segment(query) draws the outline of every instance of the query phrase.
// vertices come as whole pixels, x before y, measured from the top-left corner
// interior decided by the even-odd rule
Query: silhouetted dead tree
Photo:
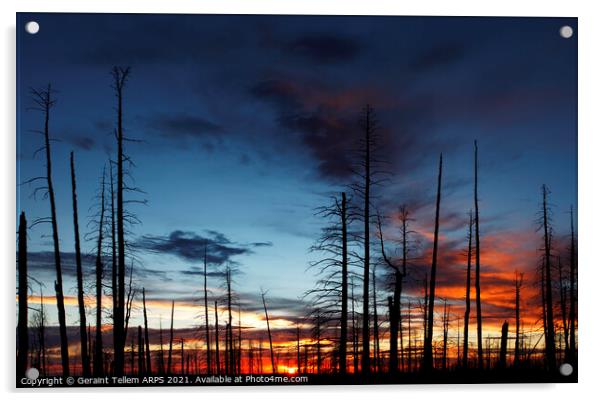
[[[265,315],[267,328],[270,347],[270,357],[272,370],[272,374],[276,374],[276,368],[274,359],[274,355],[272,337],[270,328],[268,311],[266,302],[265,298],[266,292],[262,290],[261,293],[262,299]]]
[[[159,324],[160,322],[159,335],[159,341],[160,347],[158,357],[158,369],[160,374],[163,375],[166,373],[165,364],[164,354],[163,341],[162,319],[160,317]]]
[[[509,326],[508,322],[505,320],[502,326],[501,340],[499,357],[498,362],[498,368],[502,369],[506,368],[507,346]]]
[[[551,371],[555,371],[556,363],[555,357],[556,353],[553,307],[552,281],[551,272],[551,239],[550,212],[548,203],[549,189],[543,184],[542,189],[541,229],[543,230],[544,242],[544,269],[546,312],[546,360],[547,368]]]
[[[144,345],[142,333],[142,328],[139,324],[138,329],[138,343],[137,350],[138,374],[141,378],[144,375],[145,369]]]
[[[35,310],[32,321],[33,332],[34,336],[33,337],[37,344],[37,365],[36,365],[43,377],[47,374],[46,363],[47,357],[45,327],[46,329],[46,317],[44,305],[43,284],[34,279],[40,286],[40,303],[39,308]]]
[[[111,288],[112,306],[113,330],[112,334],[113,338],[113,349],[115,350],[118,346],[118,342],[116,342],[117,336],[116,338],[115,320],[118,314],[119,302],[119,297],[117,285],[117,249],[116,240],[115,203],[114,180],[113,164],[109,159],[110,189],[110,200],[111,218],[110,223],[111,251],[112,262],[111,267]]]
[[[370,311],[369,307],[370,301],[370,273],[371,258],[370,253],[371,247],[370,228],[373,220],[372,205],[374,196],[373,192],[374,187],[382,184],[384,171],[379,170],[384,162],[377,157],[380,150],[379,144],[380,139],[377,133],[377,123],[374,116],[374,109],[368,104],[364,109],[361,125],[364,134],[357,149],[357,161],[353,172],[357,180],[351,187],[362,203],[360,218],[363,223],[363,289],[362,298],[363,302],[362,325],[362,373],[367,375],[370,371]]]
[[[401,313],[401,297],[403,281],[407,274],[407,269],[409,245],[408,244],[410,231],[409,230],[409,213],[404,205],[399,210],[399,214],[402,252],[400,265],[395,263],[386,255],[383,235],[381,217],[377,213],[377,221],[378,235],[380,239],[381,251],[382,257],[386,265],[393,270],[394,276],[394,292],[391,304],[390,317],[390,334],[389,357],[389,372],[393,373],[397,372],[399,368],[398,351],[398,335],[400,331]]]
[[[18,247],[18,273],[19,277],[18,300],[18,342],[17,365],[17,377],[24,377],[27,366],[27,362],[29,351],[28,314],[28,301],[27,297],[28,293],[27,258],[27,224],[25,212],[21,212],[19,222]]]
[[[437,261],[438,253],[439,221],[441,192],[442,166],[442,154],[440,153],[439,164],[438,182],[436,204],[436,211],[434,235],[432,261],[429,290],[428,306],[427,329],[424,348],[423,365],[423,369],[426,371],[430,371],[433,366],[433,351],[432,346],[434,315],[434,308],[436,284]]]
[[[449,308],[447,302],[447,298],[444,301],[444,311],[442,320],[443,326],[443,340],[442,363],[442,369],[447,371],[447,360],[448,344],[449,322]]]
[[[113,86],[117,99],[117,207],[117,247],[118,253],[117,273],[118,305],[114,319],[114,333],[117,341],[114,351],[115,374],[118,376],[123,374],[124,366],[124,348],[126,339],[125,326],[125,273],[126,269],[125,258],[125,233],[124,222],[125,218],[124,205],[124,154],[123,145],[124,141],[123,126],[123,92],[130,70],[129,68],[114,67],[112,72],[113,82]]]
[[[524,274],[517,271],[515,273],[515,318],[516,334],[514,350],[514,367],[519,367],[521,355],[520,351],[521,347],[520,338],[520,330],[521,326],[520,321],[520,307],[521,303],[520,292],[522,286]]]
[[[482,335],[482,321],[481,298],[480,275],[480,270],[481,266],[480,261],[480,242],[479,219],[478,190],[478,151],[477,142],[475,139],[474,144],[474,213],[475,259],[475,291],[476,303],[477,325],[477,351],[478,365],[479,369],[483,369],[483,358]]]
[[[218,312],[218,308],[217,299],[214,303],[215,323],[215,347],[216,369],[216,374],[221,374],[220,358],[219,341],[219,327]]]
[[[559,305],[561,317],[562,332],[562,336],[564,345],[564,350],[565,360],[569,347],[569,332],[567,310],[567,288],[565,284],[565,280],[563,274],[563,270],[564,268],[560,256],[558,256],[557,260],[559,300]],[[559,350],[560,352],[563,350]]]
[[[310,261],[310,267],[315,269],[318,280],[315,288],[306,292],[304,296],[312,296],[312,303],[321,309],[325,316],[324,323],[330,326],[334,330],[339,332],[337,351],[338,369],[340,373],[346,373],[348,316],[348,281],[351,274],[350,267],[357,265],[358,255],[349,249],[350,245],[356,241],[356,236],[349,231],[349,226],[353,220],[351,216],[351,208],[345,192],[342,192],[340,198],[333,196],[331,206],[317,208],[316,215],[328,220],[328,225],[322,229],[321,235],[311,247],[310,252],[321,255],[320,260]],[[352,258],[357,262],[352,262]]]
[[[173,340],[173,331],[174,313],[175,301],[172,301],[171,316],[170,332],[170,336],[168,352],[167,373],[169,376],[172,372],[171,367],[172,369],[172,362]]]
[[[52,168],[49,126],[50,120],[50,112],[57,101],[52,98],[53,91],[50,84],[45,89],[41,90],[32,89],[31,92],[35,105],[34,109],[43,113],[44,119],[44,127],[42,131],[36,131],[44,135],[44,145],[40,150],[45,150],[46,162],[46,176],[32,179],[28,182],[33,182],[39,179],[45,179],[46,183],[46,187],[41,189],[45,190],[50,203],[52,233],[56,274],[55,289],[58,315],[60,338],[61,362],[63,376],[69,376],[69,362],[68,341],[66,325],[61,260],[55,197],[52,175]],[[43,219],[38,222],[45,222],[48,220]]]
[[[379,323],[378,308],[377,299],[376,276],[376,265],[373,265],[372,270],[372,293],[373,297],[372,301],[373,311],[373,332],[374,354],[374,371],[380,374],[381,368],[380,350]]]
[[[97,244],[95,265],[96,281],[96,324],[95,353],[93,370],[95,376],[103,376],[103,352],[102,329],[102,305],[103,283],[102,285],[103,271],[102,251],[103,243],[103,229],[105,209],[105,171],[103,170],[101,185],[100,202],[100,210],[98,224]]]
[[[576,244],[573,219],[573,208],[571,205],[570,214],[570,224],[571,228],[570,239],[570,266],[569,289],[569,333],[570,339],[569,344],[568,361],[576,367],[576,360],[577,356],[576,349],[576,299],[577,301],[576,286],[577,263]]]
[[[467,255],[466,291],[465,302],[464,325],[463,350],[462,365],[465,369],[468,368],[469,335],[470,312],[471,306],[471,273],[472,251],[473,247],[472,243],[474,219],[471,210],[469,216],[468,246]]]
[[[208,301],[207,278],[207,245],[205,242],[204,253],[204,261],[203,259],[204,270],[203,274],[204,278],[204,301],[205,323],[205,334],[206,352],[207,374],[211,374],[211,368],[212,364],[211,357],[211,346],[209,320]]]
[[[71,183],[72,189],[72,201],[75,249],[76,271],[78,308],[80,324],[80,352],[82,367],[82,372],[84,376],[90,376],[90,361],[88,353],[86,314],[84,300],[83,277],[80,242],[77,199],[76,182],[74,159],[74,153],[70,152],[70,157]]]
[[[144,328],[144,333],[146,349],[146,372],[152,373],[151,361],[151,357],[149,337],[148,325],[147,312],[146,303],[145,290],[144,286],[142,290],[143,302],[143,306]]]

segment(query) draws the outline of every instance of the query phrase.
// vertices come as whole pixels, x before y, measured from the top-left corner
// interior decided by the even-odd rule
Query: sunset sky
[[[533,325],[538,318],[537,287],[533,280],[541,241],[536,222],[542,183],[550,187],[556,245],[562,250],[569,231],[569,206],[577,204],[577,19],[560,18],[475,18],[169,15],[33,14],[18,14],[17,61],[18,183],[44,174],[44,159],[33,152],[42,145],[42,136],[30,131],[42,128],[42,115],[30,109],[29,89],[53,84],[58,101],[51,116],[53,168],[64,269],[68,325],[77,325],[73,231],[69,171],[69,151],[75,151],[81,233],[92,233],[93,226],[85,227],[95,212],[95,198],[103,168],[114,154],[115,100],[109,72],[114,64],[133,68],[125,90],[124,121],[127,136],[141,140],[125,146],[135,165],[132,177],[145,194],[131,198],[149,200],[147,205],[131,205],[142,224],[134,227],[128,241],[138,248],[134,276],[136,286],[146,287],[151,327],[166,326],[172,299],[176,301],[175,326],[181,329],[201,324],[199,302],[202,286],[202,243],[212,243],[210,285],[215,296],[221,295],[219,270],[229,263],[237,267],[234,286],[241,303],[244,325],[264,329],[259,288],[265,289],[276,329],[289,328],[304,311],[300,298],[316,281],[308,263],[318,257],[307,252],[325,223],[313,212],[352,181],[350,149],[362,133],[359,124],[362,108],[368,103],[374,106],[391,171],[391,182],[377,190],[376,206],[391,218],[400,204],[406,204],[413,218],[412,228],[421,245],[414,253],[410,276],[402,296],[421,296],[421,281],[430,262],[438,156],[444,153],[440,263],[437,295],[452,302],[452,316],[463,314],[467,214],[472,205],[473,140],[478,140],[485,329],[497,333],[503,319],[512,319],[514,270],[525,272],[525,321]],[[38,225],[29,232],[29,273],[45,283],[44,295],[53,296],[54,271],[50,225]],[[34,186],[24,185],[17,190],[17,212],[25,211],[30,222],[49,215],[48,200],[32,197]],[[92,295],[94,242],[83,240],[86,281]],[[40,23],[39,34],[26,34],[21,26],[32,19]],[[568,40],[558,35],[561,26],[571,24],[576,34]],[[382,278],[378,282],[384,312],[388,293]],[[57,322],[53,297],[47,308],[51,325]],[[397,232],[390,219],[385,236],[392,240]],[[140,323],[141,312],[133,312],[133,326]]]

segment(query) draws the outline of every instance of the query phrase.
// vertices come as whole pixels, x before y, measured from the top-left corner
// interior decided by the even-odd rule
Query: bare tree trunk
[[[115,350],[118,346],[116,330],[116,320],[118,315],[119,301],[119,296],[117,286],[117,253],[116,236],[115,213],[115,204],[114,181],[113,164],[109,159],[110,175],[110,185],[111,207],[111,251],[112,255],[111,276],[111,285],[112,307],[113,330],[112,334],[113,340],[113,349]]]
[[[175,301],[172,301],[171,315],[170,336],[168,354],[167,373],[169,376],[172,372],[171,367],[172,369],[172,362],[173,340],[173,329],[174,315],[174,311]]]
[[[376,264],[372,270],[373,301],[373,316],[374,324],[373,328],[374,348],[374,368],[375,372],[380,372],[380,351],[379,330],[377,304],[376,276]]]
[[[25,212],[21,212],[19,224],[18,247],[18,267],[19,279],[18,302],[18,343],[17,366],[17,378],[24,377],[27,366],[27,361],[29,349],[28,316],[28,301],[27,297],[28,291],[27,262],[27,224]]]
[[[478,195],[478,151],[477,142],[475,139],[474,144],[474,201],[475,215],[474,219],[475,231],[475,284],[476,302],[477,324],[477,348],[478,365],[479,369],[483,369],[483,359],[482,336],[482,322],[481,299],[480,276],[480,243],[479,220]]]
[[[163,339],[162,320],[160,319],[159,339],[160,343],[159,358],[159,371],[161,375],[165,375],[165,363],[164,358]]]
[[[43,112],[44,116],[44,148],[46,156],[46,170],[47,192],[50,204],[51,214],[52,235],[54,252],[54,259],[56,271],[56,276],[55,287],[58,315],[60,338],[61,361],[63,376],[69,376],[69,363],[68,340],[67,334],[62,275],[61,261],[55,197],[52,176],[52,167],[49,128],[50,112],[56,101],[52,99],[52,89],[50,83],[46,89],[39,91],[33,90],[32,93],[34,102],[39,106],[39,110]]]
[[[118,256],[118,305],[114,328],[117,340],[118,340],[114,352],[115,374],[118,376],[123,374],[124,366],[124,349],[126,337],[124,317],[125,311],[125,240],[124,217],[124,159],[123,144],[124,140],[122,116],[123,116],[123,89],[129,74],[129,68],[124,68],[114,67],[113,72],[114,84],[117,100],[117,234]]]
[[[372,109],[369,105],[366,106],[365,127],[365,143],[364,166],[364,198],[363,213],[364,235],[363,278],[363,303],[362,326],[362,374],[368,374],[370,371],[370,355],[369,310],[369,292],[370,270],[370,219],[371,215],[370,210],[371,168],[371,135],[373,130]]]
[[[443,344],[442,365],[442,369],[447,371],[447,359],[448,341],[449,319],[449,312],[447,303],[447,299],[445,299],[444,304],[443,327]]]
[[[207,374],[211,374],[211,357],[210,334],[209,322],[208,301],[207,278],[207,245],[205,242],[204,255],[204,298],[205,320],[205,332],[206,352]]]
[[[466,302],[464,318],[464,326],[463,349],[463,354],[462,365],[464,369],[468,369],[468,349],[469,343],[468,339],[469,335],[470,311],[471,307],[471,273],[472,251],[472,230],[474,222],[473,221],[472,210],[469,214],[469,228],[468,243],[467,264],[466,287],[466,293],[465,302]]]
[[[518,367],[520,363],[520,290],[522,285],[523,279],[523,273],[515,272],[515,319],[516,333],[515,344],[514,366]]]
[[[569,333],[570,338],[569,345],[569,353],[568,360],[575,368],[577,355],[576,350],[576,339],[575,335],[576,327],[575,320],[576,322],[576,300],[577,296],[575,287],[576,281],[576,273],[577,267],[576,254],[575,237],[573,219],[573,209],[572,205],[570,210],[571,226],[570,260],[570,276],[569,280],[570,282],[569,295],[570,299],[569,314],[569,320],[570,324]]]
[[[228,321],[228,349],[229,351],[227,355],[228,359],[229,371],[228,373],[233,374],[235,365],[234,350],[233,343],[232,320],[232,294],[231,287],[232,283],[231,270],[229,266],[227,268],[227,274],[226,278],[227,282]]]
[[[95,354],[93,371],[95,376],[103,376],[103,353],[102,330],[102,284],[103,270],[102,255],[103,233],[103,227],[105,208],[105,173],[103,169],[103,173],[101,185],[101,207],[100,211],[97,244],[97,249],[95,265],[96,271],[96,327],[95,332],[96,336],[95,341]]]
[[[296,347],[297,357],[297,374],[301,374],[301,365],[300,346],[300,332],[299,323],[297,323],[296,331],[297,349]],[[345,370],[344,373],[346,373]]]
[[[341,308],[341,313],[339,347],[339,373],[343,374],[347,374],[347,339],[348,317],[348,261],[347,232],[347,205],[346,192],[341,192],[341,211],[342,259]]]
[[[555,354],[556,356],[553,308],[551,276],[551,238],[549,226],[547,200],[548,190],[545,185],[542,186],[543,204],[543,223],[544,235],[545,257],[544,261],[545,271],[546,308],[546,321],[547,327],[546,350],[547,367],[551,372],[555,370],[556,365]]]
[[[507,321],[504,321],[502,328],[501,341],[499,358],[498,363],[498,367],[502,369],[506,368],[507,345],[509,325]]]
[[[146,371],[150,374],[152,374],[151,359],[150,345],[149,338],[148,324],[147,313],[145,293],[145,288],[142,289],[143,301],[143,305],[144,327],[144,333],[146,349]]]
[[[80,353],[82,364],[82,370],[83,376],[90,376],[90,362],[88,353],[86,323],[86,314],[84,300],[82,263],[81,258],[80,238],[79,234],[78,213],[76,185],[76,180],[74,162],[74,155],[71,151],[70,158],[72,193],[73,220],[74,228],[75,255],[78,298],[78,306],[80,325]]]
[[[219,331],[218,310],[217,302],[216,300],[214,304],[215,320],[215,345],[216,355],[215,353],[216,361],[216,374],[221,374],[220,363],[219,339]]]
[[[567,315],[566,288],[564,281],[563,272],[563,267],[560,256],[558,256],[557,261],[557,265],[559,277],[558,276],[559,284],[560,306],[560,310],[561,314],[563,335],[564,348],[564,352],[565,360],[567,355],[569,347],[569,331]]]
[[[269,317],[266,303],[265,298],[265,292],[262,291],[261,296],[262,294],[262,301],[263,303],[266,320],[268,335],[270,347],[270,356],[272,368],[272,374],[276,374],[276,369],[274,361],[274,357],[273,348],[272,337],[269,322]]]
[[[437,192],[435,225],[433,247],[432,264],[431,268],[428,309],[427,327],[426,340],[424,348],[424,364],[423,368],[426,372],[432,370],[433,366],[433,359],[432,340],[433,334],[434,308],[436,284],[437,259],[438,249],[439,221],[440,209],[441,189],[442,167],[442,153],[439,160],[438,187]]]
[[[139,324],[138,329],[138,351],[137,355],[138,361],[138,375],[142,377],[144,375],[145,369],[144,363],[145,359],[144,354],[144,344],[142,334],[142,328]]]

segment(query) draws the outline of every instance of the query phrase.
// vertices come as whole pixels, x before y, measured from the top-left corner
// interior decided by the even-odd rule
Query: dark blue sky
[[[127,151],[137,165],[133,171],[137,186],[146,191],[147,206],[133,206],[143,224],[134,228],[130,240],[141,245],[138,281],[158,300],[175,298],[191,301],[201,282],[194,269],[201,263],[190,249],[207,237],[216,243],[216,262],[231,260],[241,263],[238,287],[242,298],[256,296],[261,285],[275,296],[293,300],[313,285],[313,277],[305,270],[313,257],[306,252],[323,224],[312,211],[349,182],[350,150],[360,134],[359,121],[362,107],[369,102],[375,109],[392,175],[390,184],[381,189],[377,206],[389,215],[405,202],[415,217],[415,228],[428,247],[428,234],[432,229],[437,157],[444,153],[443,238],[455,249],[465,234],[466,214],[471,207],[472,141],[479,140],[483,235],[512,237],[512,233],[528,233],[518,246],[536,252],[535,222],[541,183],[551,187],[558,233],[566,232],[568,219],[566,212],[577,197],[577,20],[568,18],[495,18],[151,15],[79,14],[18,14],[18,181],[43,174],[44,161],[32,154],[42,144],[40,136],[29,131],[42,127],[41,115],[27,109],[32,103],[27,91],[52,83],[58,92],[52,116],[53,158],[62,251],[73,252],[68,153],[75,150],[78,173],[81,225],[88,221],[104,163],[114,155],[115,100],[109,71],[113,65],[131,66],[132,72],[125,91],[125,125],[127,135],[144,142],[127,144]],[[31,199],[32,187],[24,186],[18,190],[18,204],[32,219],[48,215],[48,201]],[[30,232],[31,252],[49,251],[49,227],[41,225]],[[32,36],[23,31],[24,22],[38,20],[41,32]],[[561,26],[572,25],[576,34],[568,40],[558,34]],[[52,269],[38,268],[51,290]],[[73,293],[74,281],[67,277],[67,293]],[[92,252],[93,242],[84,242],[85,252]],[[67,316],[76,322],[74,309]]]

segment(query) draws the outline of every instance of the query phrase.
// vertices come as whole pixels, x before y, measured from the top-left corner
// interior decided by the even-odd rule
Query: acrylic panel
[[[269,385],[559,382],[576,382],[578,353],[577,278],[577,18],[101,14],[19,13],[17,17],[17,127],[16,383],[17,387]]]

